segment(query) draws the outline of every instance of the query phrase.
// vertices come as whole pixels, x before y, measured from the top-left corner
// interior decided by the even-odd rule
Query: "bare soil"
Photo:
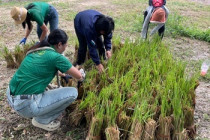
[[[6,68],[6,63],[2,56],[0,59],[0,121],[0,140],[4,138],[17,139],[30,139],[34,140],[39,139],[54,139],[59,140],[84,139],[87,133],[87,129],[85,126],[75,127],[69,126],[68,119],[68,113],[64,114],[60,119],[62,124],[60,129],[53,132],[49,132],[36,128],[31,125],[31,120],[20,117],[7,103],[6,98],[5,92],[9,82],[13,75],[16,70]],[[186,61],[196,61],[205,59],[210,58],[210,44],[205,42],[182,37],[183,38],[172,38],[164,37],[164,42],[168,45],[172,46],[171,49],[175,56],[182,59]],[[196,99],[195,118],[195,122],[197,126],[197,130],[198,138],[205,138],[210,139],[210,83],[209,79],[204,79],[200,78],[200,84],[196,90]],[[1,16],[0,25],[0,45],[7,46],[12,51],[24,35],[23,29],[19,26],[15,26],[14,24],[8,15],[9,15],[11,7],[0,7],[0,18]],[[100,0],[100,2],[96,0],[58,0],[51,3],[56,5],[56,3],[62,2],[73,5],[71,9],[77,12],[82,10],[87,9],[92,6],[99,6],[101,12],[106,14],[106,9],[112,9],[114,13],[116,7],[110,4],[109,0]],[[61,29],[63,29],[75,35],[73,27],[73,22],[65,20],[61,15],[59,25]],[[210,4],[210,0],[188,0],[191,1],[198,2],[202,4]],[[33,30],[28,41],[37,38],[35,29]],[[64,13],[66,9],[58,8],[58,13]],[[74,50],[72,44],[70,44],[70,51]],[[0,48],[1,53],[2,52],[2,48]],[[193,69],[192,65],[190,68]]]

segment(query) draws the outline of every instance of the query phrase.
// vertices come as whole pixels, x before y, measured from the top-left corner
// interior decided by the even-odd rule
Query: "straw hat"
[[[12,18],[13,18],[16,24],[20,24],[24,22],[26,18],[27,14],[27,10],[24,8],[14,7],[11,11],[10,13]]]
[[[165,23],[166,21],[166,14],[164,9],[162,8],[156,8],[153,13],[150,20],[151,23]]]

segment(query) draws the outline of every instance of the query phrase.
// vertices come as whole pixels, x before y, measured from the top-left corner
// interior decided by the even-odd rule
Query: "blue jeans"
[[[75,101],[78,95],[77,89],[73,87],[62,87],[64,88],[60,88],[52,90],[46,91],[43,93],[35,95],[36,94],[30,95],[26,95],[28,99],[22,99],[20,98],[24,96],[19,95],[13,96],[10,95],[10,90],[8,87],[7,92],[7,98],[8,102],[13,109],[20,115],[26,118],[35,118],[36,121],[42,124],[47,124],[56,119],[65,109],[67,107],[74,101]]]
[[[53,6],[50,5],[50,10],[47,16],[45,17],[44,22],[47,27],[48,21],[50,25],[50,32],[51,32],[56,29],[58,29],[58,21],[59,23],[58,18],[58,14],[56,10]],[[39,39],[40,39],[42,32],[42,30],[38,24],[37,25],[37,34]]]

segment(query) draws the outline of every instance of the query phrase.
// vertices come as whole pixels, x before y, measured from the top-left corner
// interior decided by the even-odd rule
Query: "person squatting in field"
[[[74,26],[77,37],[79,42],[79,46],[76,64],[76,67],[84,63],[86,57],[87,47],[88,46],[90,56],[93,61],[96,65],[96,67],[100,73],[101,72],[105,69],[104,68],[100,61],[100,57],[103,57],[103,59],[106,59],[106,55],[108,59],[111,58],[112,53],[111,52],[112,45],[111,41],[114,28],[115,25],[113,19],[110,17],[106,16],[95,10],[84,10],[86,11],[82,11],[77,14],[74,20]],[[105,41],[102,41],[102,35],[103,36],[103,40]]]
[[[58,28],[58,14],[55,8],[47,3],[43,2],[34,2],[29,4],[24,8],[14,7],[11,11],[11,16],[14,20],[16,24],[22,24],[22,25],[25,30],[26,27],[26,32],[25,36],[20,42],[20,44],[25,44],[28,37],[32,30],[33,26],[31,21],[35,21],[37,24],[37,34],[40,41],[44,40],[46,37],[48,32],[47,25],[49,21],[50,27],[50,32]]]
[[[169,11],[165,5],[166,4],[166,0],[149,0],[149,6],[144,13],[144,20],[141,35],[142,38],[145,39],[147,38],[147,36],[149,25],[150,23],[154,23],[157,24],[152,30],[150,34],[150,36],[151,36],[158,31],[158,33],[162,40],[164,34],[165,28],[165,23],[167,20],[169,13]],[[154,1],[160,2],[160,4],[155,5]]]
[[[64,87],[51,90],[47,91],[45,90],[48,84],[51,82],[58,70],[63,73],[66,73],[79,80],[83,82],[84,78],[78,69],[73,66],[66,57],[61,54],[66,50],[68,37],[64,30],[56,29],[50,33],[47,40],[44,40],[37,45],[35,50],[30,50],[22,62],[20,66],[13,76],[9,84],[8,88],[6,92],[8,101],[11,107],[20,115],[26,118],[32,118],[32,124],[37,127],[41,128],[45,130],[50,131],[56,130],[60,126],[60,122],[55,120],[61,113],[77,98],[78,92],[76,88],[72,87]]]

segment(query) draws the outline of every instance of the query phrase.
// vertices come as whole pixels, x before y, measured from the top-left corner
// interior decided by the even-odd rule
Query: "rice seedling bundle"
[[[121,131],[119,131],[117,126],[113,127],[109,127],[105,129],[106,139],[109,140],[120,140],[120,135],[119,137],[120,132]]]
[[[145,124],[145,129],[144,134],[142,139],[145,140],[155,140],[155,131],[157,126],[157,122],[154,120],[149,118]]]
[[[113,56],[108,62],[102,61],[102,62],[105,67],[105,72],[99,75],[92,61],[87,61],[85,68],[87,75],[85,82],[83,83],[84,93],[79,108],[86,111],[86,115],[87,123],[90,123],[89,128],[88,139],[94,138],[103,139],[111,139],[112,135],[118,139],[118,131],[120,139],[146,139],[150,140],[154,139],[165,140],[176,139],[181,140],[195,137],[193,117],[194,116],[195,94],[195,89],[198,85],[197,81],[199,72],[190,76],[185,73],[186,65],[182,62],[174,59],[169,51],[168,47],[164,46],[157,38],[150,42],[146,41],[137,41],[132,43],[127,40],[125,40],[124,44],[120,43],[120,38],[113,39]],[[186,124],[186,118],[190,118],[190,122]],[[88,113],[89,110],[92,113]]]
[[[14,59],[12,54],[8,49],[7,47],[4,47],[4,54],[3,55],[7,63],[7,68],[16,68],[17,66],[17,64]]]
[[[69,118],[69,122],[71,126],[78,126],[83,118],[84,114],[84,110],[79,109],[79,105],[80,105],[78,101],[76,105],[75,103],[75,107],[73,111],[71,113],[70,111]]]
[[[30,43],[23,46],[18,45],[14,47],[16,48],[15,49],[14,51],[10,50],[6,47],[4,47],[4,50],[3,55],[7,63],[7,67],[10,68],[18,68],[23,60],[25,56],[27,51],[29,48],[30,47],[35,43],[33,42]]]

